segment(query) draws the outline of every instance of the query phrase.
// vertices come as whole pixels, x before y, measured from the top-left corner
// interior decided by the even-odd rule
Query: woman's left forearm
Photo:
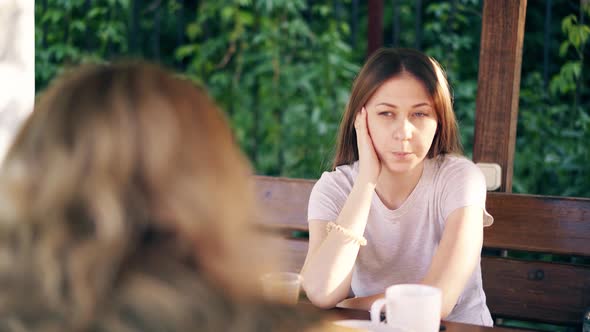
[[[478,263],[482,247],[483,237],[482,210],[477,207],[464,207],[456,210],[448,217],[441,241],[426,275],[421,282],[441,289],[442,296],[441,318],[445,318],[451,313]]]
[[[337,304],[337,307],[344,308],[352,309],[363,310],[369,311],[373,302],[384,297],[384,293],[374,295],[365,297],[359,297],[349,298],[344,300]]]

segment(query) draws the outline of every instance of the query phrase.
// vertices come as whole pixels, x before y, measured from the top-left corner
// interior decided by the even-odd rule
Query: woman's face
[[[366,104],[366,109],[368,113],[368,126],[376,152],[381,161],[382,165],[392,173],[402,173],[410,171],[421,165],[430,148],[437,129],[437,117],[432,100],[423,83],[410,74],[404,72],[382,84]]]

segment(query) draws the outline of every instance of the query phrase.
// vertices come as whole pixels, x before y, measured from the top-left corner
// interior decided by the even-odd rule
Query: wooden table
[[[514,329],[495,327],[487,327],[475,325],[460,323],[444,321],[440,324],[444,327],[444,332],[504,332],[515,331],[521,332],[524,330],[518,329],[519,330]],[[335,317],[339,317],[339,319],[351,319],[370,320],[369,312],[360,310],[347,309],[341,308],[334,308],[327,311],[334,314]]]

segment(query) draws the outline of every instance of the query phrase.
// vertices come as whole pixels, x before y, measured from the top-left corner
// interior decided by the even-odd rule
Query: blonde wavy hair
[[[240,330],[267,328],[274,330],[290,329],[303,323],[287,313],[273,322],[257,322],[254,317],[255,306],[234,304],[252,301],[257,275],[263,271],[251,222],[255,215],[249,164],[235,145],[226,120],[204,91],[156,66],[138,63],[121,63],[110,65],[88,65],[70,72],[55,81],[38,100],[34,111],[16,138],[3,163],[0,180],[0,329],[28,330],[184,331],[194,329],[197,323],[201,331],[228,330],[237,321],[241,321]]]

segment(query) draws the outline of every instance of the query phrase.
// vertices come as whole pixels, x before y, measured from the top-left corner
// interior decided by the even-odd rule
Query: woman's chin
[[[399,174],[408,173],[416,169],[420,165],[420,161],[416,158],[401,161],[399,160],[392,161],[390,160],[384,163],[383,167],[387,169],[389,173],[395,174]]]

